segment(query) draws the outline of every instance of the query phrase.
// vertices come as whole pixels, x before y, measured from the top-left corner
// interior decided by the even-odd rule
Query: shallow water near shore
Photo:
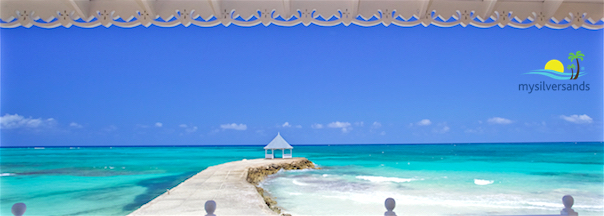
[[[346,146],[329,146],[322,150],[320,157],[316,157],[313,161],[322,166],[322,170],[281,172],[268,178],[263,185],[276,199],[286,212],[296,215],[376,215],[385,213],[384,200],[390,196],[396,200],[395,212],[400,215],[499,215],[522,214],[558,214],[563,207],[560,199],[568,193],[575,197],[574,209],[582,215],[603,215],[604,211],[602,149],[602,145],[579,145],[571,144],[545,144],[421,145]]]
[[[395,210],[399,215],[473,215],[496,214],[556,214],[562,209],[561,197],[568,193],[575,197],[574,209],[582,215],[604,215],[603,143],[540,143],[516,144],[389,145],[360,145],[294,146],[294,157],[306,157],[323,169],[317,170],[289,171],[270,176],[261,185],[271,193],[284,211],[297,215],[382,215],[385,210],[383,204],[386,197],[394,197],[397,203]],[[22,202],[27,204],[27,215],[126,215],[188,178],[208,167],[235,160],[263,158],[262,146],[229,146],[225,147],[139,147],[21,148],[0,148],[0,181],[0,215],[9,215],[12,204]]]

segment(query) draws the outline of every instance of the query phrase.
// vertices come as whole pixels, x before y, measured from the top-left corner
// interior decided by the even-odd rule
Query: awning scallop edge
[[[556,29],[573,28],[600,29],[604,28],[604,0],[466,0],[379,0],[373,1],[351,0],[264,0],[260,1],[248,0],[0,0],[0,27],[7,28],[38,26],[44,28],[51,28],[76,26],[85,28],[118,26],[128,28],[142,25],[147,27],[153,25],[161,27],[186,26],[194,25],[204,27],[237,25],[241,26],[272,25],[285,26],[306,25],[333,26],[342,24],[346,26],[353,24],[361,26],[392,25],[408,27],[421,25],[426,26],[433,25],[442,27],[465,26],[474,26],[483,28],[512,26],[516,28],[545,27]]]

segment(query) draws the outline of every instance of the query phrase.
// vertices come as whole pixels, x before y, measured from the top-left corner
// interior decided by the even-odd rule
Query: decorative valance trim
[[[38,26],[44,28],[51,28],[76,26],[86,28],[101,26],[109,27],[113,25],[126,28],[140,26],[150,26],[171,27],[179,25],[209,27],[220,25],[254,26],[261,25],[295,26],[301,24],[307,26],[313,24],[321,26],[349,25],[353,24],[361,26],[392,25],[408,27],[420,25],[426,26],[433,25],[441,27],[466,26],[470,25],[483,28],[512,26],[516,28],[545,27],[556,29],[573,28],[600,29],[604,28],[604,0],[506,0],[405,0],[399,1],[389,0],[271,0],[94,0],[0,0],[0,27],[7,28]]]

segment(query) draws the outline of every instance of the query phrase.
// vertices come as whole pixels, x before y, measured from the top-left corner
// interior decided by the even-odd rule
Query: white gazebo
[[[265,158],[268,159],[274,159],[274,151],[278,149],[282,149],[282,158],[292,158],[292,151],[293,147],[286,141],[281,137],[279,133],[278,133],[276,137],[266,146],[264,147],[265,151]],[[289,150],[289,153],[286,153],[286,150]]]

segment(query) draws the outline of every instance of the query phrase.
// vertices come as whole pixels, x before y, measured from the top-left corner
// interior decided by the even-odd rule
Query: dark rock
[[[263,198],[268,207],[273,211],[279,213],[281,212],[281,208],[277,207],[277,202],[272,199],[268,193],[261,188],[257,186],[266,176],[277,173],[281,169],[288,170],[297,169],[316,169],[314,163],[313,163],[307,159],[302,159],[304,160],[294,161],[289,163],[271,164],[270,166],[254,168],[249,168],[248,171],[246,180],[255,186],[258,192]],[[283,216],[292,216],[289,214],[283,214]]]

